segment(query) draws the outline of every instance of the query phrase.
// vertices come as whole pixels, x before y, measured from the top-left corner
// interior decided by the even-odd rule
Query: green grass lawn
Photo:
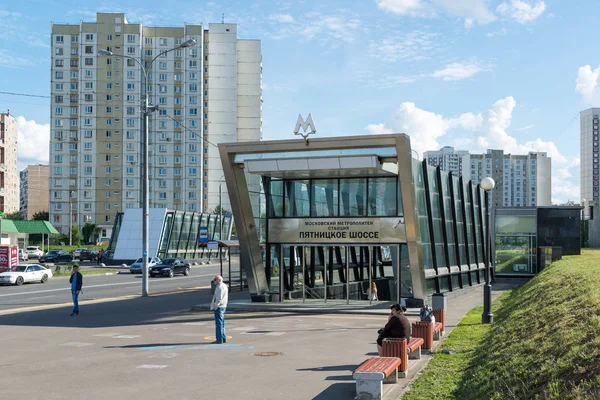
[[[587,250],[580,256],[568,256],[553,264],[525,285],[505,293],[493,302],[494,324],[481,325],[481,307],[471,310],[443,343],[441,349],[455,349],[456,354],[448,355],[437,352],[427,367],[411,385],[403,400],[424,399],[600,399],[600,251]]]

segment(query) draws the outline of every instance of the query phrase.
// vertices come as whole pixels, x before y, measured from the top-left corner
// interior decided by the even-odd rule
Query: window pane
[[[297,181],[285,181],[285,217],[306,217],[310,216],[309,186],[309,180],[301,180]]]
[[[312,190],[312,199],[311,203],[312,205],[311,216],[326,217],[338,216],[338,180],[314,180]]]
[[[270,186],[271,200],[271,207],[270,211],[271,217],[283,217],[283,181],[279,180],[271,180]]]
[[[396,197],[397,193],[397,178],[393,177],[388,178],[370,178],[368,184],[369,205],[368,214],[374,216],[397,216],[397,201]]]
[[[412,160],[413,164],[413,177],[415,188],[415,194],[416,204],[421,240],[421,245],[423,253],[423,261],[425,269],[429,269],[434,268],[432,258],[427,211],[423,171],[423,167],[421,162],[417,160]]]
[[[340,179],[340,216],[365,216],[366,212],[367,192],[366,179],[361,178],[359,179]]]

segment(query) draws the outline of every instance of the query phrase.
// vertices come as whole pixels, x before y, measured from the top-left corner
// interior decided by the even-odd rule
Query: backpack
[[[430,322],[435,323],[435,317],[434,317],[432,308],[429,306],[425,306],[421,309],[420,314],[420,320],[423,322]]]

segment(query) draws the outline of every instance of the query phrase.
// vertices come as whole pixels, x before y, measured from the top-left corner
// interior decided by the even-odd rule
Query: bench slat
[[[359,372],[368,373],[379,372],[383,373],[386,377],[390,375],[401,363],[401,359],[394,357],[372,357],[359,366],[354,372]]]
[[[407,346],[408,350],[411,352],[415,351],[418,347],[421,347],[424,343],[424,342],[423,338],[413,337],[412,337],[409,342]]]

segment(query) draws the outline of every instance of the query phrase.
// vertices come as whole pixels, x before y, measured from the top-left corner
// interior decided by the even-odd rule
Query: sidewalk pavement
[[[370,306],[368,301],[351,300],[348,304],[347,300],[335,300],[329,299],[326,304],[323,300],[308,299],[304,302],[300,299],[287,300],[283,303],[254,303],[246,299],[240,300],[228,301],[227,312],[263,312],[293,314],[335,314],[344,315],[353,314],[387,316],[393,302],[387,301],[373,302]],[[470,310],[483,304],[483,286],[478,286],[465,291],[463,295],[447,299],[446,323],[445,334],[441,341],[434,341],[433,353],[441,346],[442,341],[447,337]],[[408,388],[410,382],[427,366],[433,355],[424,353],[420,360],[410,360],[407,378],[399,379],[397,384],[384,385],[384,400],[399,399]],[[494,283],[492,287],[492,298],[496,297],[505,291],[527,282],[522,280],[502,280]],[[418,321],[420,308],[409,308],[405,314],[411,322]],[[205,312],[210,309],[210,303],[202,303],[192,307],[192,311]],[[326,398],[347,398],[347,394],[335,394],[334,383]],[[348,348],[342,343],[332,343],[338,347],[330,350],[336,352],[347,352]],[[358,356],[356,362],[357,366],[367,358]]]

